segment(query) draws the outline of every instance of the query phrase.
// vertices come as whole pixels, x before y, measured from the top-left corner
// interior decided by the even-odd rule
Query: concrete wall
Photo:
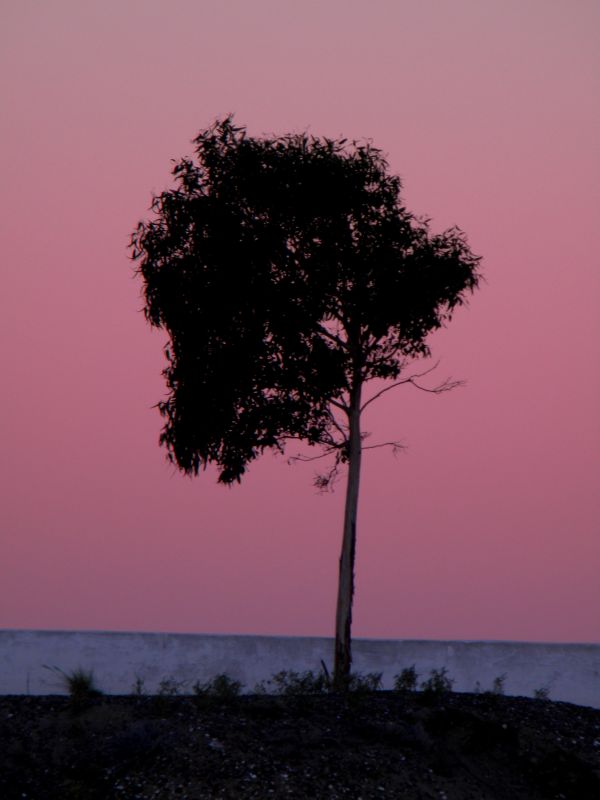
[[[129,694],[137,677],[143,680],[147,692],[156,692],[162,679],[171,679],[182,683],[182,691],[189,691],[196,680],[203,682],[223,672],[241,681],[250,692],[258,682],[283,669],[320,671],[321,659],[332,669],[333,642],[330,638],[100,632],[0,630],[0,694],[62,694],[66,692],[57,673],[45,667],[57,667],[66,672],[79,668],[93,671],[98,687],[108,694]],[[495,677],[505,674],[505,694],[532,696],[535,689],[548,688],[550,698],[600,708],[600,644],[540,644],[536,643],[387,640],[355,639],[353,646],[353,670],[357,672],[383,672],[383,688],[392,688],[394,675],[414,663],[422,681],[431,669],[446,667],[457,691],[473,692],[478,681],[482,690],[491,689]]]

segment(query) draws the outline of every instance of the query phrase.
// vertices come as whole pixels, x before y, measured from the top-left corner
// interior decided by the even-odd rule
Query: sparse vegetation
[[[101,696],[102,692],[96,687],[92,670],[86,672],[83,668],[79,668],[65,675],[65,678],[71,699],[75,702],[85,702],[97,697]]]
[[[362,693],[375,692],[381,690],[382,686],[382,673],[371,672],[366,674],[356,673],[351,673],[348,685],[348,690],[353,693]]]
[[[433,695],[439,695],[451,692],[454,681],[449,678],[446,667],[439,669],[432,669],[430,672],[430,677],[421,683],[421,688],[423,692]]]
[[[170,677],[166,679],[163,679],[159,682],[157,694],[162,697],[172,697],[180,694],[180,689],[184,686],[183,682],[179,682]]]
[[[218,698],[226,700],[236,697],[240,694],[243,684],[239,681],[235,680],[224,673],[216,676],[207,682],[203,684],[197,681],[192,688],[194,694],[198,697],[205,697]]]
[[[145,687],[145,682],[141,677],[136,675],[135,681],[132,685],[131,690],[131,694],[138,697],[142,696],[146,694]]]
[[[541,687],[533,691],[533,696],[535,699],[542,700],[547,700],[549,697],[549,687]]]
[[[331,687],[329,677],[323,672],[316,674],[311,670],[300,672],[289,670],[283,670],[273,675],[269,680],[260,682],[255,686],[255,691],[260,694],[267,694],[271,693],[285,696],[322,694],[328,692]]]
[[[58,675],[64,687],[68,692],[71,701],[74,706],[82,706],[88,703],[93,699],[101,696],[102,692],[96,686],[92,669],[87,671],[80,666],[71,672],[67,672],[56,666],[49,666],[45,665],[43,666]]]
[[[283,670],[273,675],[269,680],[259,682],[255,687],[254,691],[258,694],[274,694],[288,696],[325,694],[334,690],[333,683],[327,671],[325,669],[317,674],[311,670],[300,672],[289,670]],[[382,673],[373,672],[364,674],[354,673],[350,675],[346,689],[350,692],[355,694],[379,691],[382,687]]]
[[[320,672],[309,671],[282,670],[256,684],[249,694],[262,695],[297,696],[323,695],[334,692],[333,681],[323,661]],[[414,663],[393,676],[393,691],[401,693],[421,691],[424,695],[443,695],[452,691],[454,681],[449,675],[446,667],[431,670],[427,679],[418,684],[419,674]],[[80,667],[69,672],[55,666],[42,665],[58,676],[63,687],[67,690],[71,703],[76,706],[84,706],[95,698],[101,697],[103,693],[96,685],[93,671]],[[243,683],[222,672],[204,683],[197,681],[192,685],[192,694],[198,698],[229,700],[238,697],[244,687]],[[346,690],[355,694],[379,692],[383,689],[383,673],[379,672],[351,673]],[[186,682],[167,677],[159,682],[155,696],[162,699],[191,694],[184,690]],[[503,673],[494,678],[491,688],[482,692],[480,680],[476,682],[472,693],[487,696],[505,696],[507,674]],[[130,692],[133,697],[149,696],[144,679],[136,675]],[[549,700],[550,691],[546,685],[533,690],[533,698],[539,700]]]
[[[416,691],[417,687],[418,675],[414,663],[413,666],[402,669],[401,672],[394,676],[394,680],[393,687],[395,691]]]

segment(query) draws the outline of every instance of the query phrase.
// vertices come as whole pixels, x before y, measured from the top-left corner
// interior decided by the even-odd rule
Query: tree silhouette
[[[322,448],[316,458],[331,455],[334,466],[315,481],[320,489],[329,485],[343,463],[348,471],[336,618],[334,687],[347,687],[351,665],[351,625],[357,509],[363,440],[361,413],[383,393],[403,383],[440,393],[457,384],[446,382],[429,390],[418,382],[426,372],[405,374],[413,359],[431,355],[426,336],[449,320],[453,310],[479,284],[478,261],[458,227],[432,236],[426,219],[414,217],[400,202],[401,179],[390,174],[383,154],[370,144],[318,138],[304,134],[254,138],[227,116],[199,134],[194,141],[196,158],[177,161],[172,171],[177,185],[152,199],[153,219],[139,223],[129,245],[143,280],[146,320],[168,332],[166,380],[170,395],[157,405],[165,421],[160,440],[171,460],[183,473],[194,474],[211,463],[218,466],[220,483],[240,481],[249,463],[268,448],[283,452],[287,440],[294,439]],[[371,380],[385,381],[369,398],[364,399],[364,386]]]

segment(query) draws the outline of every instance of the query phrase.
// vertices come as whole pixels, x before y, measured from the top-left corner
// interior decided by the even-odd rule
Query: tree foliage
[[[401,179],[388,173],[386,158],[371,144],[321,138],[300,134],[255,138],[228,118],[216,122],[195,139],[195,158],[180,159],[173,168],[175,187],[153,198],[153,219],[139,223],[130,243],[144,283],[146,317],[151,324],[169,332],[165,374],[169,395],[157,405],[165,421],[160,441],[182,471],[192,475],[211,462],[218,466],[221,483],[239,482],[249,463],[268,448],[282,451],[287,438],[301,439],[335,454],[337,463],[348,459],[348,427],[345,418],[357,387],[372,379],[397,380],[409,360],[430,354],[426,336],[449,320],[453,311],[478,284],[478,261],[458,227],[432,236],[428,221],[408,212],[400,200]]]

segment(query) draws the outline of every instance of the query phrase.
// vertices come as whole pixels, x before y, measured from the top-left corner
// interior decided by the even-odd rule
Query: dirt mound
[[[314,798],[366,800],[386,798],[453,800],[539,800],[598,800],[600,796],[600,710],[549,701],[489,695],[371,692],[345,696],[242,696],[227,700],[204,697],[101,697],[75,705],[66,697],[0,697],[0,796],[6,800],[49,800],[133,798],[175,798],[193,800],[220,798]]]

